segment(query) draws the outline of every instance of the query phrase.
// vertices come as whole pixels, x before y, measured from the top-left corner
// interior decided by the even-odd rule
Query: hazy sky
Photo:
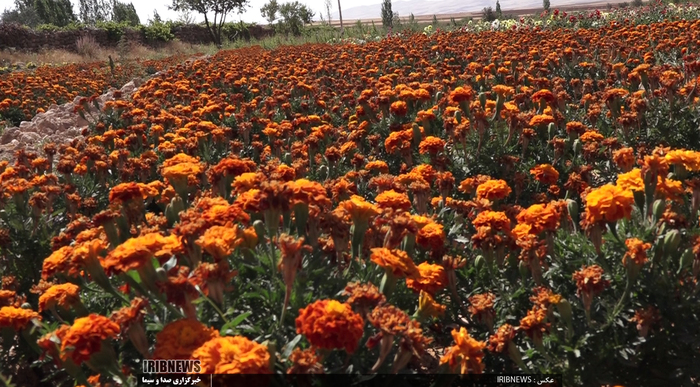
[[[143,24],[153,15],[154,9],[158,11],[159,15],[165,20],[169,19],[174,20],[178,18],[178,13],[173,11],[168,10],[168,6],[172,4],[172,0],[137,0],[132,2]],[[241,14],[234,14],[227,16],[227,21],[235,21],[242,20],[246,22],[256,22],[262,24],[266,23],[259,10],[269,0],[250,0],[245,13]],[[315,19],[320,21],[319,14],[322,10],[325,18],[326,13],[324,0],[299,0],[300,3],[305,4],[315,12]],[[341,0],[341,5],[345,8],[355,7],[363,5],[374,4],[379,4],[382,0]],[[0,11],[14,8],[14,0],[0,0]],[[334,18],[337,18],[337,0],[331,0],[332,6],[332,14],[335,14]],[[71,0],[77,14],[78,8],[78,0]],[[192,14],[199,20],[204,21],[202,16]],[[290,2],[287,0],[278,0],[279,3]],[[128,3],[130,0],[122,1]]]

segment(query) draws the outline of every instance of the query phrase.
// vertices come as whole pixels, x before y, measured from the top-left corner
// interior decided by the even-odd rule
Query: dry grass
[[[26,64],[30,62],[38,65],[47,64],[88,63],[98,60],[108,60],[108,55],[120,60],[151,59],[159,59],[179,54],[214,53],[218,50],[214,45],[198,45],[186,43],[176,40],[167,43],[156,49],[133,42],[129,42],[125,50],[118,47],[101,47],[95,42],[88,39],[80,38],[78,42],[79,53],[61,49],[50,49],[37,52],[24,52],[13,50],[0,50],[0,67],[21,63]]]

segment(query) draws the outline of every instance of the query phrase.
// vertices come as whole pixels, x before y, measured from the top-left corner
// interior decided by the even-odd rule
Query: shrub
[[[76,40],[76,51],[79,55],[90,58],[95,58],[99,54],[100,46],[93,36],[88,34],[84,34]]]
[[[167,42],[172,41],[175,37],[171,29],[171,23],[165,22],[165,23],[157,21],[151,21],[149,25],[141,26],[141,31],[146,41],[151,44],[163,43]]]
[[[492,7],[485,7],[482,11],[482,18],[484,21],[491,22],[497,19],[497,16]]]

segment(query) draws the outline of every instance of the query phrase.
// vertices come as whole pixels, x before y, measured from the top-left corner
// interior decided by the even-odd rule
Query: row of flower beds
[[[315,45],[221,52],[208,60],[177,65],[146,82],[129,100],[110,100],[87,138],[65,145],[45,144],[42,155],[21,151],[0,167],[3,196],[0,236],[2,278],[0,325],[6,367],[26,361],[55,384],[132,385],[140,367],[136,359],[198,359],[204,373],[561,373],[565,385],[693,385],[700,375],[699,273],[700,143],[698,101],[700,21],[681,20],[647,24],[611,24],[595,29],[533,29],[403,35],[361,45]]]

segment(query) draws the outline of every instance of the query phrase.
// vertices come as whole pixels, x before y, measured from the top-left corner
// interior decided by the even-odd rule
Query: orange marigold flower
[[[79,286],[69,283],[53,285],[42,294],[39,299],[39,312],[45,311],[57,305],[63,308],[68,309],[73,304],[80,301],[79,293],[80,289]]]
[[[288,359],[293,365],[287,370],[287,374],[324,374],[324,369],[321,358],[312,347],[301,351],[299,348],[295,348]]]
[[[420,274],[419,270],[414,263],[410,256],[404,251],[400,250],[392,250],[385,248],[372,248],[370,260],[385,269],[392,272],[396,276],[400,277],[417,278]]]
[[[627,172],[633,168],[635,161],[634,150],[630,147],[626,147],[613,151],[613,161],[623,172]]]
[[[534,295],[530,297],[530,301],[537,307],[544,309],[548,309],[550,305],[554,305],[559,304],[562,300],[562,295],[556,294],[550,289],[542,286],[537,287],[533,288]]]
[[[148,196],[149,191],[147,186],[145,184],[132,182],[128,182],[126,183],[122,183],[115,186],[110,190],[109,199],[110,203],[127,203],[136,199],[141,200],[145,200]]]
[[[160,251],[163,246],[165,246],[168,241],[165,237],[158,233],[150,233],[134,238],[130,239],[118,246],[107,255],[103,262],[105,269],[111,270],[115,273],[124,273],[133,269],[137,269],[150,262],[150,259],[154,257],[156,252]]]
[[[432,295],[433,295],[438,291],[446,287],[448,282],[447,274],[442,265],[434,264],[423,262],[417,266],[419,275],[414,278],[406,278],[406,286],[416,292],[420,292],[424,291]]]
[[[647,252],[651,247],[651,243],[645,243],[641,240],[637,238],[629,238],[625,240],[625,244],[628,250],[623,257],[622,261],[623,265],[633,264],[637,266],[641,266],[648,261]]]
[[[586,204],[585,215],[586,221],[590,224],[604,220],[608,222],[614,222],[620,219],[630,217],[634,200],[633,192],[611,184],[607,184],[589,192],[585,199]]]
[[[658,309],[650,305],[645,308],[636,310],[634,315],[629,321],[636,324],[636,328],[638,329],[640,336],[645,337],[647,336],[650,329],[661,320]]]
[[[682,165],[686,169],[690,171],[696,171],[700,170],[700,152],[682,149],[677,150],[672,150],[667,153],[665,157],[667,161],[671,164],[678,165]]]
[[[486,199],[492,201],[504,199],[510,195],[512,191],[508,184],[504,180],[500,180],[492,179],[494,180],[489,180],[478,185],[476,189],[477,197],[479,199]],[[460,189],[462,186],[460,183]]]
[[[73,251],[73,247],[69,246],[65,246],[53,252],[48,258],[44,258],[42,270],[42,279],[45,280],[57,273],[62,272],[66,272],[70,265]]]
[[[619,174],[617,177],[616,185],[624,190],[628,190],[640,192],[644,192],[645,188],[644,183],[641,172],[640,168],[634,168],[628,172]]]
[[[198,321],[189,319],[183,319],[171,323],[165,326],[156,336],[155,348],[153,355],[153,359],[188,359],[192,358],[193,352],[211,339],[219,337],[219,333],[216,329],[207,327]]]
[[[458,104],[462,102],[469,101],[473,98],[474,92],[469,86],[461,87],[457,87],[452,91],[451,91],[449,95],[449,99],[450,103],[454,103]]]
[[[551,185],[556,184],[559,178],[559,173],[552,165],[548,164],[541,164],[531,169],[530,172],[534,176],[536,180],[545,185]]]
[[[503,353],[507,348],[509,344],[515,337],[516,333],[515,328],[511,325],[506,323],[498,328],[495,334],[494,334],[489,337],[488,350],[493,353]]]
[[[605,288],[609,286],[609,282],[602,277],[603,273],[603,269],[597,265],[590,266],[583,266],[582,269],[573,274],[573,279],[576,283],[577,288],[577,292],[582,299],[586,311],[590,311],[593,297],[602,292]]]
[[[201,364],[201,373],[208,374],[267,374],[271,373],[270,366],[270,354],[267,347],[241,336],[227,337],[216,337],[207,341],[191,354],[194,359],[200,360]]]
[[[543,126],[546,126],[550,124],[555,122],[555,118],[550,115],[546,114],[540,114],[532,117],[532,118],[529,122],[529,126],[536,128]]]
[[[389,172],[389,168],[387,163],[383,161],[379,160],[375,160],[377,161],[371,161],[367,163],[364,167],[367,171],[377,171],[382,174],[388,174]]]
[[[343,295],[349,296],[347,303],[360,310],[363,314],[386,301],[386,297],[379,290],[376,286],[371,283],[360,284],[358,283],[349,283],[344,290]]]
[[[516,218],[519,223],[513,230],[514,234],[518,228],[518,234],[524,230],[525,230],[530,234],[537,235],[544,231],[556,231],[558,228],[560,223],[561,215],[557,207],[551,204],[533,204],[533,205],[521,211]],[[522,226],[522,224],[526,224],[528,226]]]
[[[453,329],[452,334],[455,345],[447,349],[446,353],[440,358],[440,364],[448,364],[449,368],[454,371],[459,365],[461,374],[473,373],[474,374],[481,374],[486,366],[482,362],[484,355],[483,349],[486,347],[486,343],[478,341],[470,336],[465,328],[461,327],[459,331]]]
[[[491,330],[496,314],[494,308],[495,295],[491,293],[476,294],[468,299],[470,304],[468,310],[477,321],[483,323]]]
[[[428,136],[420,142],[419,146],[419,150],[420,154],[426,154],[435,155],[439,152],[443,150],[446,144],[445,141],[437,137],[432,136]]]
[[[366,201],[362,196],[352,195],[350,199],[340,202],[339,207],[344,209],[351,217],[354,223],[366,223],[370,218],[379,214],[378,208],[373,204]]]
[[[534,93],[530,98],[534,103],[538,103],[542,100],[543,100],[547,103],[551,103],[555,101],[556,99],[555,95],[549,90],[545,89],[543,89]]]
[[[293,192],[293,204],[300,204],[314,205],[320,208],[326,208],[331,207],[331,202],[327,195],[326,189],[319,183],[314,181],[310,181],[306,179],[300,179],[287,183]]]
[[[298,311],[299,315],[295,321],[297,333],[304,334],[313,346],[323,349],[344,349],[349,353],[354,353],[358,346],[363,333],[364,322],[361,316],[353,311],[350,305],[341,303],[335,300],[319,300]]]
[[[92,355],[101,351],[103,342],[107,340],[115,338],[120,332],[120,327],[108,318],[97,314],[90,314],[89,316],[76,319],[61,341],[61,351],[63,360],[72,359],[74,363],[79,364],[86,361],[89,361]]]
[[[511,227],[511,222],[506,213],[487,210],[479,213],[475,219],[472,222],[475,228],[488,227],[493,231],[502,231],[506,232],[510,231]]]
[[[434,222],[431,222],[420,229],[417,235],[416,241],[418,245],[426,249],[430,249],[437,251],[441,250],[444,246],[446,236],[442,225]]]
[[[390,112],[398,116],[404,116],[407,114],[408,108],[406,102],[402,101],[394,101],[390,106]]]
[[[34,319],[41,321],[42,317],[36,312],[32,310],[14,307],[15,306],[6,306],[1,308],[0,309],[0,329],[10,327],[17,331],[24,329]]]
[[[140,297],[136,297],[131,301],[130,305],[113,312],[111,316],[112,321],[113,321],[119,325],[122,331],[126,331],[131,324],[141,322],[145,316],[145,309],[148,304],[147,300]]]
[[[524,331],[534,342],[541,342],[542,336],[548,332],[551,324],[546,322],[547,310],[536,307],[528,311],[527,315],[520,322],[520,329]]]
[[[421,290],[419,294],[419,306],[418,311],[422,316],[439,317],[443,316],[447,306],[440,304],[433,298],[431,294],[425,291]]]
[[[240,233],[237,227],[231,224],[224,226],[214,226],[208,229],[196,242],[197,244],[218,261],[223,259],[230,255],[235,248],[240,244]]]
[[[383,209],[390,208],[396,210],[403,210],[408,211],[411,209],[412,205],[410,200],[406,194],[397,192],[393,190],[384,191],[378,195],[375,199],[378,207]]]

